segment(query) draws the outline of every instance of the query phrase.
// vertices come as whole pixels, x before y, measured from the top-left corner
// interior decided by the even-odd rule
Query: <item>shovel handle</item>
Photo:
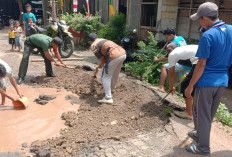
[[[162,53],[166,46],[167,46],[168,42],[166,42],[166,43],[157,56],[157,57]]]

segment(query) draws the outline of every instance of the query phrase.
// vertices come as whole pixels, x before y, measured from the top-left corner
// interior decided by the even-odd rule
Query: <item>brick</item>
[[[166,5],[165,7],[163,4],[162,9],[162,11],[167,11]]]
[[[161,12],[161,18],[166,18],[166,12]]]

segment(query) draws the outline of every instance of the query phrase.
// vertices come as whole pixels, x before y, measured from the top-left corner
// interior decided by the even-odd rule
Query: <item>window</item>
[[[127,16],[127,0],[119,0],[119,12],[125,14],[123,15]]]
[[[141,26],[147,26],[154,27],[156,26],[157,12],[158,5],[157,0],[142,0],[141,7]]]

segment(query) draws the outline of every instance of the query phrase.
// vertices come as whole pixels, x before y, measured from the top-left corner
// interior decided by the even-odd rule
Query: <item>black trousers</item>
[[[24,44],[24,51],[22,59],[20,64],[18,76],[23,79],[25,78],[27,71],[28,67],[29,59],[31,53],[34,48],[38,48],[40,51],[42,57],[43,57],[45,65],[45,70],[47,75],[52,75],[53,73],[51,61],[46,58],[44,53],[42,49],[34,46],[29,40],[30,39],[26,39],[25,43]]]
[[[196,65],[193,65],[191,70],[184,80],[181,84],[181,93],[182,93],[184,98],[186,98],[185,94],[184,94],[186,89],[188,86],[192,78],[194,70]],[[194,91],[193,89],[192,96],[194,95]]]
[[[229,78],[228,87],[232,88],[232,64],[229,70]]]

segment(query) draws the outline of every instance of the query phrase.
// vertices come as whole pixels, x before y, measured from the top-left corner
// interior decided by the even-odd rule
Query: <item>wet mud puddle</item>
[[[23,95],[29,98],[29,107],[25,110],[18,110],[14,109],[10,100],[7,100],[4,106],[0,105],[0,151],[9,151],[20,150],[23,143],[27,143],[27,145],[36,140],[44,140],[49,138],[58,136],[62,128],[65,128],[64,122],[60,118],[63,113],[67,111],[78,111],[79,105],[71,103],[71,100],[67,100],[67,96],[71,95],[75,97],[79,97],[63,89],[59,90],[51,88],[34,88],[27,86],[20,86],[19,88]],[[34,100],[39,97],[40,94],[44,94],[53,95],[57,97],[53,100],[49,101],[49,103],[42,105],[37,104]],[[8,87],[6,92],[12,93],[16,97],[15,91],[12,87]]]

